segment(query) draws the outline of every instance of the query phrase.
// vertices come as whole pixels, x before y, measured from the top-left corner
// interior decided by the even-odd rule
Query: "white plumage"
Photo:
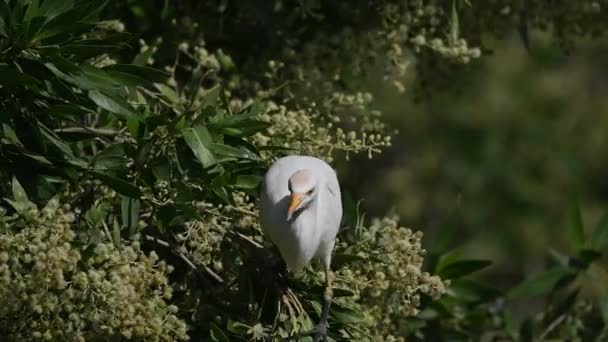
[[[325,162],[316,158],[305,156],[287,156],[276,161],[268,170],[263,181],[260,199],[260,214],[262,229],[278,248],[289,269],[297,273],[315,257],[321,258],[325,273],[325,286],[321,319],[314,330],[292,336],[291,338],[313,336],[313,342],[327,341],[326,330],[333,293],[332,288],[332,276],[330,268],[331,256],[342,217],[342,208],[340,188],[335,171]]]
[[[266,173],[262,186],[260,207],[261,223],[264,231],[278,248],[284,260],[292,271],[297,272],[307,265],[314,257],[319,257],[328,271],[331,259],[331,255],[340,226],[342,215],[342,207],[340,189],[335,171],[325,162],[317,158],[306,156],[287,156],[276,161]]]

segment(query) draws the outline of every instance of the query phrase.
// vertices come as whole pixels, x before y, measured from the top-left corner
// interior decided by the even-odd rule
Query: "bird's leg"
[[[325,266],[325,286],[323,298],[323,306],[320,321],[319,321],[315,330],[315,335],[313,338],[313,342],[324,341],[328,340],[326,334],[328,322],[330,308],[333,297],[332,278],[333,275],[329,266]]]
[[[282,340],[284,341],[288,341],[304,337],[313,337],[313,342],[327,342],[327,329],[330,307],[332,300],[333,296],[332,279],[332,273],[330,268],[327,264],[324,269],[325,273],[325,288],[323,298],[323,305],[322,310],[321,317],[316,327],[311,331],[301,333],[293,335]]]

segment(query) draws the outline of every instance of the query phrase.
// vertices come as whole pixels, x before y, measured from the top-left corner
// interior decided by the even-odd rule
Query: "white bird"
[[[260,204],[260,216],[262,229],[278,248],[282,257],[291,271],[298,272],[314,258],[320,258],[325,272],[325,286],[323,311],[317,328],[307,335],[314,335],[313,341],[325,340],[328,315],[333,293],[331,285],[332,277],[330,266],[332,252],[342,219],[342,208],[340,188],[335,171],[325,162],[317,158],[306,156],[289,156],[278,159],[269,169],[263,179]]]

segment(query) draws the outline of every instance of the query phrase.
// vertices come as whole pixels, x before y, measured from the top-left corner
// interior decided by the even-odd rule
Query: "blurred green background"
[[[416,98],[415,79],[403,95],[373,79],[368,80],[375,91],[376,105],[384,112],[386,122],[399,130],[392,147],[372,161],[362,156],[342,166],[341,172],[346,175],[346,188],[364,200],[364,206],[371,216],[382,215],[391,209],[400,214],[403,224],[425,231],[425,243],[430,250],[448,236],[452,236],[450,247],[458,247],[463,256],[493,260],[495,264],[481,275],[499,288],[508,288],[525,276],[542,271],[552,248],[568,251],[568,207],[573,195],[578,193],[587,227],[592,229],[608,204],[608,88],[608,45],[598,41],[582,42],[568,55],[551,43],[547,36],[534,31],[531,52],[527,51],[518,36],[494,42],[491,54],[450,74],[423,99]]]

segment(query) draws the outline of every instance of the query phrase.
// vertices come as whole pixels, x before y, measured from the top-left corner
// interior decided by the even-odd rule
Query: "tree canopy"
[[[166,341],[191,340],[231,341],[272,340],[311,328],[319,315],[322,275],[314,265],[297,277],[285,278],[277,253],[260,231],[257,208],[258,187],[265,170],[276,158],[289,154],[313,155],[348,169],[351,156],[360,155],[373,159],[391,144],[397,130],[383,118],[366,79],[376,78],[399,93],[412,93],[424,100],[493,50],[492,43],[516,31],[524,47],[534,47],[534,30],[548,30],[566,54],[579,38],[603,38],[608,1],[326,1],[187,1],[133,0],[110,2],[94,0],[0,0],[0,287],[0,336],[10,341],[33,340],[97,341],[116,340]],[[606,336],[607,299],[582,299],[568,287],[596,266],[608,242],[608,220],[601,220],[591,238],[584,236],[578,203],[573,204],[571,230],[577,255],[564,256],[560,265],[506,293],[468,277],[491,264],[486,260],[458,258],[439,244],[427,252],[421,231],[404,227],[394,215],[367,219],[363,205],[347,192],[344,197],[345,225],[334,252],[335,299],[330,318],[330,337],[336,341],[473,340],[546,338],[560,336],[584,339]],[[552,302],[537,318],[512,327],[500,302],[511,297],[543,295]]]

